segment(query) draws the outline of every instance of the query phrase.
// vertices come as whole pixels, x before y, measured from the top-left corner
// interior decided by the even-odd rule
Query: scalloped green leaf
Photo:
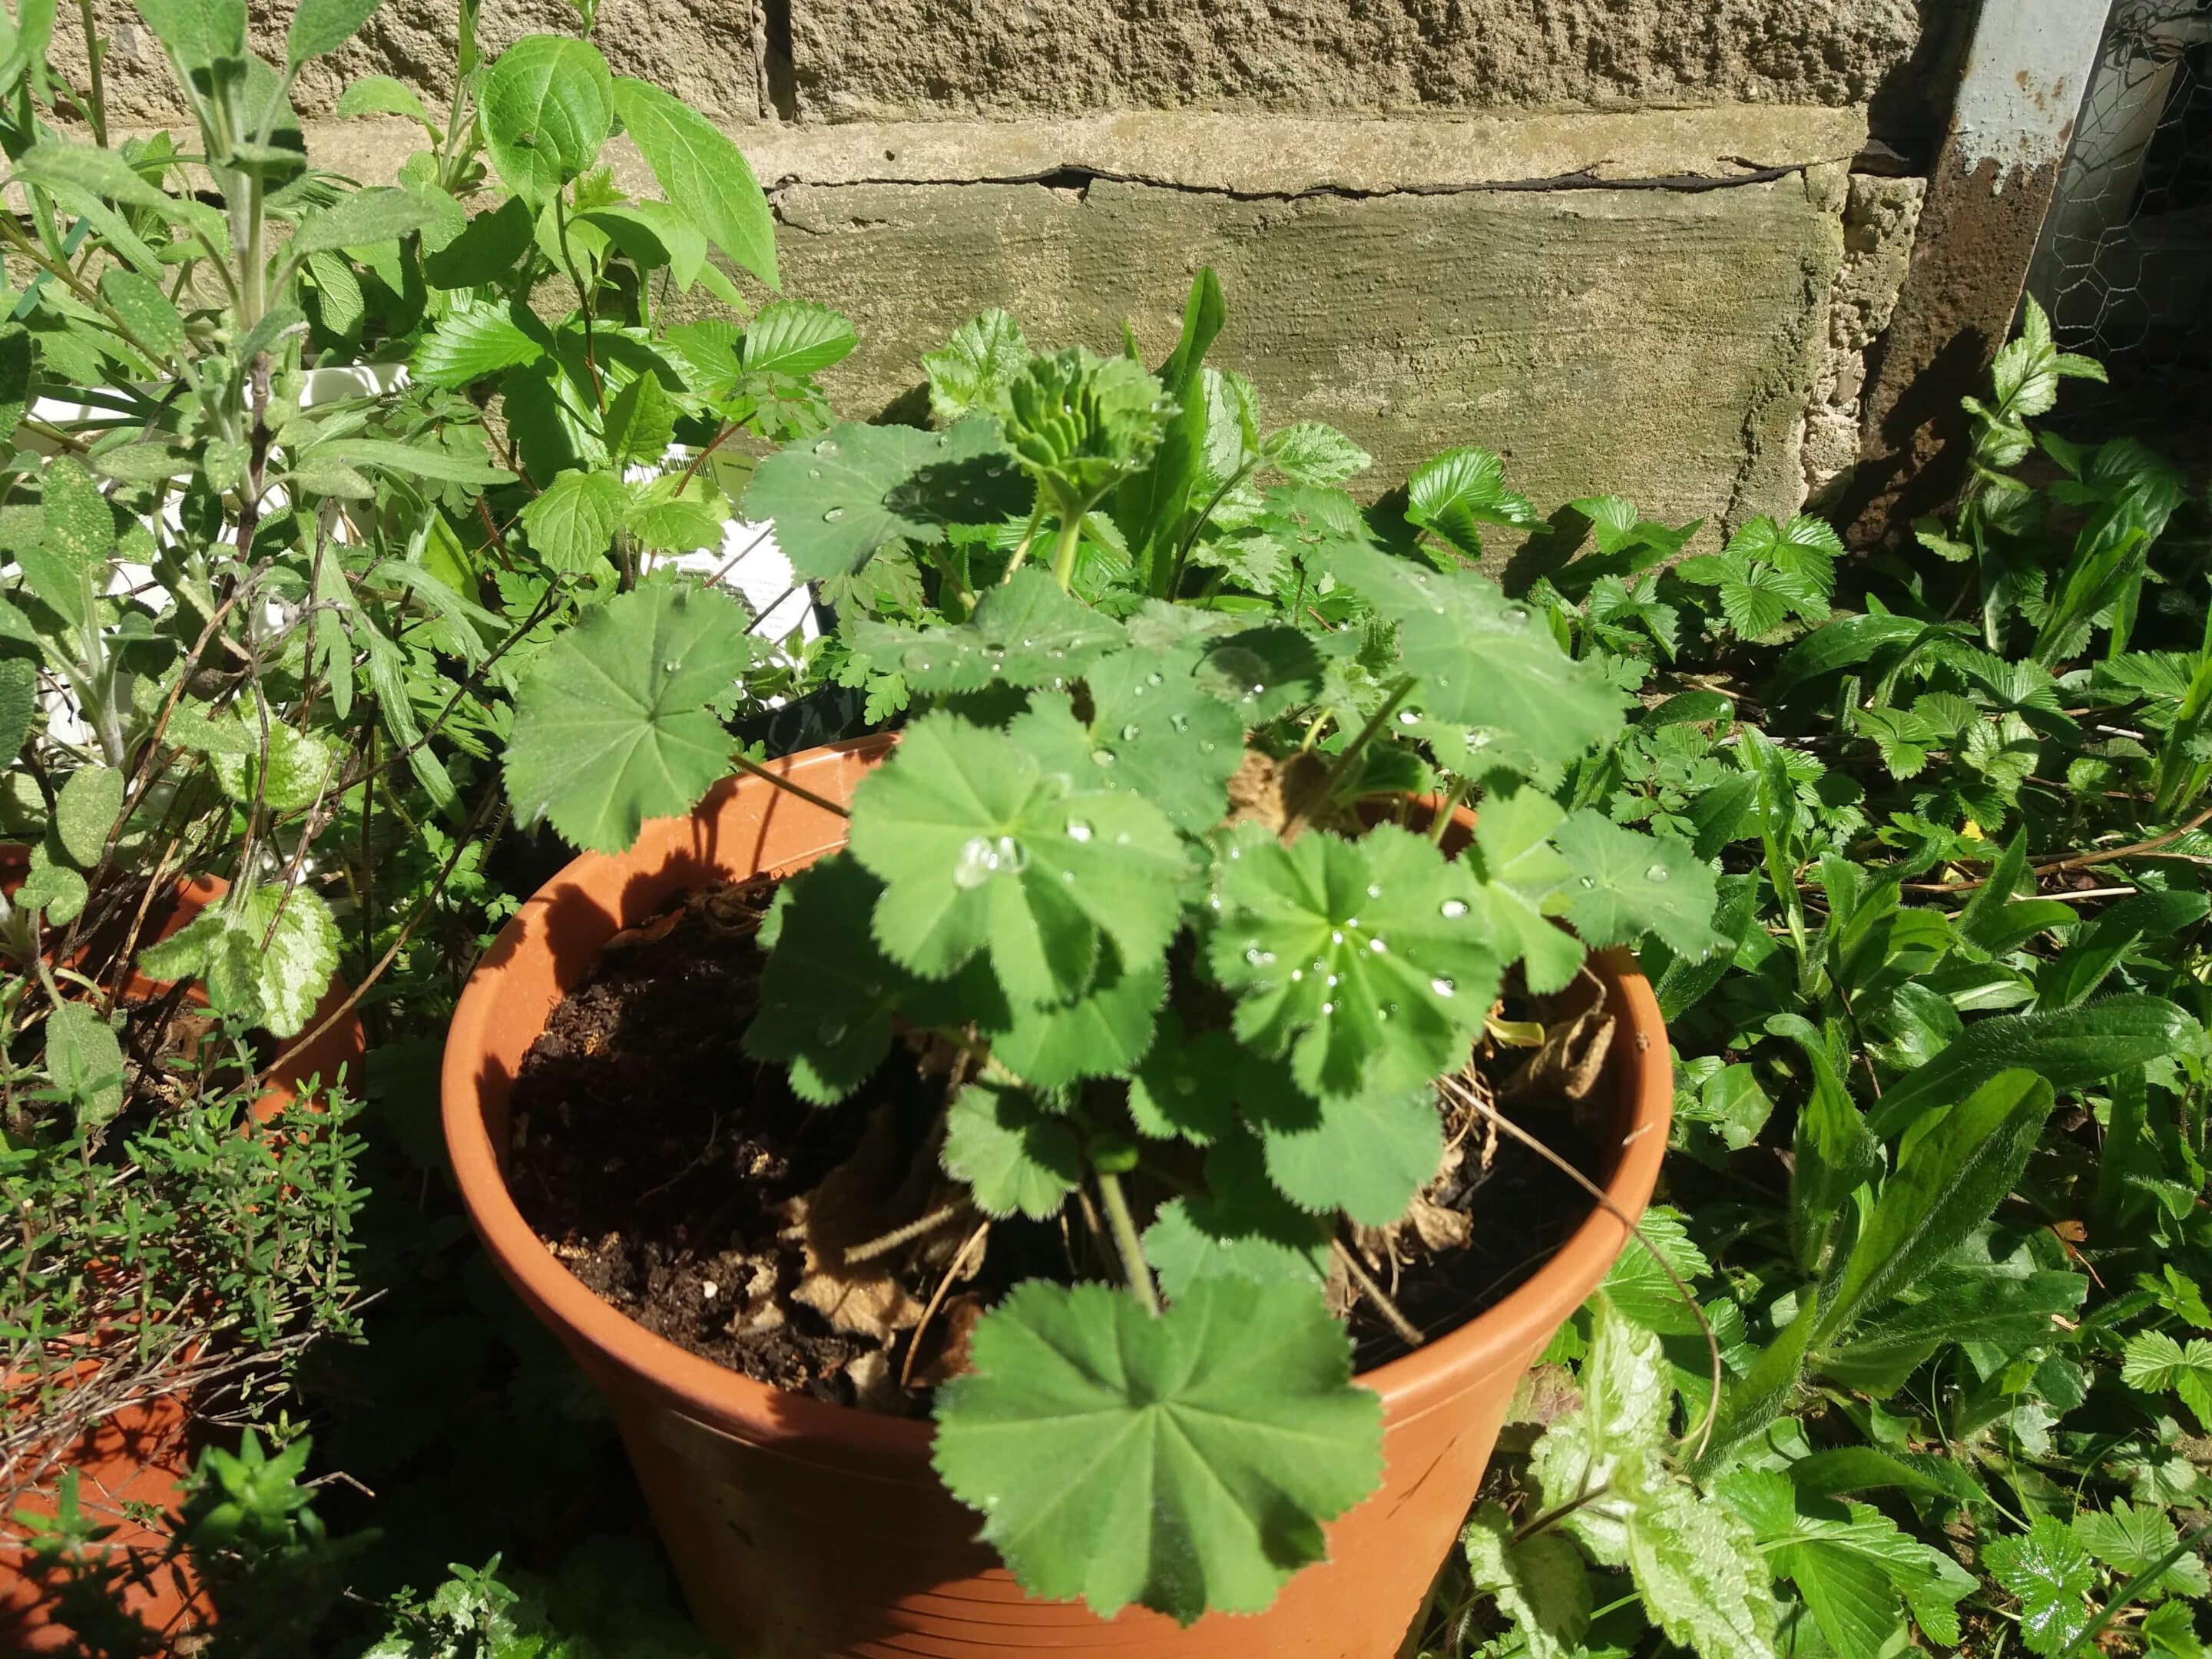
[[[1728,943],[1711,926],[1717,901],[1715,878],[1688,843],[1671,836],[1645,834],[1620,826],[1594,810],[1585,809],[1569,817],[1553,833],[1553,841],[1574,876],[1563,885],[1565,915],[1586,944],[1594,948],[1634,944],[1648,933],[1655,934],[1679,956],[1693,958]]]
[[[1485,799],[1476,821],[1474,840],[1484,878],[1477,889],[1488,911],[1491,927],[1505,950],[1521,955],[1528,990],[1540,995],[1560,989],[1574,978],[1586,953],[1584,945],[1551,921],[1549,908],[1572,873],[1571,866],[1548,839],[1566,817],[1550,796],[1525,787],[1510,795],[1493,795]]]
[[[1029,1090],[986,1080],[964,1088],[948,1109],[942,1161],[945,1172],[967,1183],[977,1207],[1000,1219],[1018,1212],[1040,1221],[1057,1216],[1066,1198],[1080,1184],[1086,1166],[1082,1148],[1068,1120],[1049,1109]]]
[[[1396,626],[1404,668],[1419,678],[1412,702],[1431,718],[1497,732],[1508,752],[1534,763],[1566,765],[1612,738],[1622,727],[1622,696],[1592,665],[1568,658],[1549,629],[1533,620],[1528,606],[1509,601],[1496,583],[1468,568],[1444,574],[1348,539],[1331,546],[1328,568]]]
[[[1159,1139],[1186,1139],[1203,1145],[1231,1133],[1236,1123],[1235,1109],[1247,1062],[1242,1050],[1228,1033],[1212,1030],[1188,1032],[1171,1009],[1160,1016],[1152,1045],[1130,1083],[1127,1101],[1132,1117],[1141,1133]]]
[[[1204,1190],[1164,1204],[1143,1237],[1144,1251],[1166,1295],[1176,1299],[1200,1280],[1232,1276],[1261,1283],[1322,1283],[1329,1269],[1329,1223],[1285,1200],[1270,1182],[1261,1144],[1250,1133],[1240,1133],[1208,1150]]]
[[[591,610],[538,658],[518,690],[513,732],[505,757],[505,778],[517,821],[525,826],[547,821],[571,843],[592,850],[618,851],[630,844],[645,818],[686,812],[728,769],[732,738],[704,705],[757,661],[763,647],[747,633],[747,620],[734,601],[719,592],[658,580]]]
[[[1474,1036],[1482,1027],[1501,975],[1501,960],[1468,874],[1421,837],[1386,823],[1355,843],[1326,832],[1309,832],[1286,848],[1259,826],[1244,825],[1222,839],[1215,866],[1221,909],[1207,953],[1213,975],[1238,1000],[1234,1021],[1238,1037],[1263,1054],[1288,1058],[1299,1085],[1316,1097],[1334,1100],[1419,1085],[1464,1063]]]
[[[981,599],[968,623],[918,632],[862,620],[852,629],[854,641],[879,664],[902,673],[913,690],[928,696],[957,695],[996,685],[1033,686],[1066,683],[1126,642],[1123,625],[1093,611],[1064,592],[1047,573],[1032,568],[1019,571]]]
[[[1164,962],[1156,957],[1133,969],[1124,969],[1109,946],[1089,988],[1071,1004],[1040,1006],[1013,999],[1009,1025],[989,1037],[993,1056],[1025,1082],[1043,1088],[1058,1088],[1082,1079],[1118,1075],[1133,1067],[1152,1046],[1156,1015],[1167,994]]]
[[[533,329],[520,307],[466,299],[439,320],[416,351],[410,370],[416,378],[433,386],[459,388],[509,368],[535,362],[544,355],[541,325]]]
[[[1107,657],[1083,671],[1092,714],[1087,726],[1075,719],[1070,697],[1042,691],[1031,697],[1030,708],[1009,725],[1008,732],[1046,767],[1147,798],[1181,830],[1198,834],[1220,823],[1228,811],[1227,781],[1243,763],[1244,725],[1226,704],[1201,690],[1192,677],[1192,655],[1129,651]]]
[[[947,526],[994,525],[1029,507],[1032,490],[994,419],[978,416],[963,420],[940,434],[903,427],[840,423],[823,434],[792,443],[761,462],[744,495],[747,515],[775,523],[778,545],[800,574],[820,580],[854,574],[882,549],[895,543],[936,544]]]
[[[108,1121],[120,1110],[124,1097],[125,1068],[120,1044],[114,1030],[86,1004],[64,1000],[52,1009],[46,1022],[45,1062],[55,1087],[73,1103],[75,1125],[81,1132]]]
[[[53,812],[53,829],[60,850],[70,864],[81,870],[91,870],[99,861],[123,809],[126,781],[122,771],[100,765],[87,765],[70,774],[58,794]]]
[[[872,1075],[890,1051],[893,1015],[908,977],[881,955],[870,933],[867,920],[882,885],[848,854],[823,860],[787,881],[775,896],[771,945],[761,976],[758,1009],[744,1037],[744,1050],[756,1058],[788,1066],[794,1092],[818,1105],[842,1099]],[[763,925],[764,945],[772,929]]]
[[[860,783],[853,804],[850,843],[854,855],[886,884],[874,913],[875,936],[892,958],[927,978],[942,979],[983,953],[1012,1001],[1068,1002],[1088,988],[1099,963],[1101,935],[1112,939],[1122,965],[1135,972],[1158,959],[1177,927],[1185,859],[1176,833],[1151,803],[1121,792],[1077,789],[1067,778],[1048,773],[1006,736],[937,712],[915,721],[891,759]]]
[[[1381,1409],[1377,1397],[1352,1385],[1350,1343],[1314,1287],[1220,1279],[1199,1281],[1158,1317],[1125,1293],[1098,1284],[1024,1283],[976,1326],[969,1345],[974,1370],[939,1391],[933,1462],[951,1492],[984,1513],[983,1539],[997,1547],[1026,1590],[1042,1598],[1082,1597],[1103,1618],[1137,1602],[1190,1624],[1204,1611],[1256,1612],[1268,1606],[1291,1574],[1326,1553],[1322,1525],[1365,1498],[1381,1478]]]
[[[1248,1097],[1247,1109],[1264,1142],[1267,1170],[1278,1188],[1296,1204],[1319,1213],[1343,1212],[1362,1224],[1381,1227],[1402,1217],[1416,1192],[1436,1175],[1444,1148],[1442,1120],[1431,1089],[1377,1090],[1352,1097],[1316,1101],[1291,1090],[1274,1090],[1265,1101]]]

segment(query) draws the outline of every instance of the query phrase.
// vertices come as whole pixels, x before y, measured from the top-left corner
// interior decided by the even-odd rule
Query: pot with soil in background
[[[957,1656],[1069,1649],[1171,1659],[1203,1655],[1367,1656],[1394,1650],[1474,1498],[1517,1380],[1613,1262],[1656,1180],[1672,1101],[1666,1038],[1650,990],[1625,951],[1591,961],[1614,1034],[1589,1091],[1594,1170],[1611,1206],[1582,1209],[1565,1242],[1523,1281],[1474,1317],[1357,1376],[1382,1403],[1382,1486],[1326,1528],[1328,1559],[1292,1577],[1268,1611],[1254,1619],[1209,1614],[1187,1627],[1136,1607],[1103,1621],[1079,1602],[1032,1599],[976,1540],[976,1520],[935,1475],[927,1424],[816,1398],[743,1375],[647,1328],[589,1289],[538,1237],[507,1187],[516,1140],[556,1133],[555,1125],[519,1126],[511,1109],[517,1079],[565,994],[582,986],[606,952],[647,947],[681,921],[665,914],[678,896],[804,870],[845,844],[846,822],[838,813],[755,778],[723,784],[689,817],[652,821],[626,854],[582,857],[524,906],[479,967],[456,1012],[443,1079],[446,1135],[465,1203],[501,1271],[606,1394],[696,1616],[710,1634],[739,1651],[775,1656]],[[878,738],[799,756],[775,769],[824,802],[842,804],[890,746]],[[1444,844],[1467,838],[1464,813]]]
[[[54,1516],[61,1473],[76,1471],[82,1510],[112,1529],[102,1541],[110,1559],[125,1570],[114,1605],[151,1631],[172,1634],[212,1614],[184,1564],[163,1562],[195,1450],[193,1380],[203,1358],[193,1345],[155,1356],[151,1381],[125,1386],[130,1402],[70,1432],[14,1443],[19,1408],[12,1402],[8,1415],[11,1497],[0,1504],[0,1649],[34,1653],[69,1647],[70,1632],[57,1622],[51,1591],[27,1571],[21,1514],[34,1522]],[[365,1038],[360,1018],[349,1013],[325,1027],[349,1000],[345,984],[334,980],[310,1018],[306,1042],[275,1045],[282,1074],[268,1078],[252,1108],[255,1121],[266,1123],[299,1102],[309,1089],[360,1079]],[[140,949],[178,933],[228,890],[219,878],[179,882],[172,903],[151,906],[140,937]],[[197,983],[181,991],[131,969],[120,982],[123,1000],[169,1010],[161,1037],[176,1039],[208,999]],[[70,1366],[62,1387],[88,1390],[113,1382],[113,1367],[137,1365],[136,1334],[121,1327],[92,1335],[96,1354]],[[27,868],[25,848],[0,846],[0,888],[12,894]],[[33,1386],[32,1378],[11,1372],[6,1378],[9,1400]],[[162,1521],[149,1525],[142,1506],[161,1511]]]

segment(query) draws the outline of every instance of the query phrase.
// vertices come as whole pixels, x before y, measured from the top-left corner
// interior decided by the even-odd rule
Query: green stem
[[[91,0],[78,0],[81,22],[85,39],[89,74],[89,100],[86,112],[96,146],[107,148],[104,71],[106,43],[99,32]]]
[[[1064,512],[1055,543],[1053,572],[1055,581],[1065,592],[1071,586],[1075,556],[1080,540],[1082,514]]]
[[[1303,829],[1313,808],[1328,800],[1355,761],[1381,730],[1415,684],[1413,676],[1401,677],[1382,704],[1345,748],[1336,756],[1327,775],[1291,814],[1281,831],[1280,841],[1288,846]]]
[[[1157,1316],[1160,1310],[1156,1287],[1143,1255],[1140,1239],[1118,1176],[1103,1170],[1096,1171],[1100,1192],[1125,1272],[1131,1286],[1147,1312]]]
[[[1166,587],[1158,596],[1172,599],[1179,591],[1188,561],[1197,540],[1221,502],[1231,491],[1250,477],[1259,464],[1256,456],[1222,483],[1204,507],[1181,544]]]
[[[1023,535],[1012,554],[1001,580],[1010,577],[1025,562],[1041,523],[1044,508],[1043,496],[1041,491]]]

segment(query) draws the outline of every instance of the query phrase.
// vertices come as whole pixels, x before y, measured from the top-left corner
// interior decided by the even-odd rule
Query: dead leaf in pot
[[[635,927],[620,931],[607,941],[604,950],[610,952],[656,943],[666,938],[681,919],[682,910],[671,910]]]
[[[902,1415],[907,1406],[892,1377],[887,1355],[880,1351],[867,1351],[857,1356],[846,1366],[844,1374],[854,1390],[855,1402],[861,1409]]]
[[[957,1296],[946,1303],[937,1331],[927,1340],[933,1352],[928,1360],[915,1371],[912,1381],[916,1387],[934,1388],[970,1370],[969,1341],[973,1331],[987,1310],[983,1297],[972,1292]]]
[[[838,1331],[886,1340],[895,1333],[913,1328],[921,1319],[924,1305],[910,1295],[895,1276],[873,1264],[843,1271],[825,1267],[811,1244],[806,1248],[805,1272],[792,1293],[793,1299],[821,1313]]]
[[[1577,1103],[1587,1099],[1600,1076],[1617,1024],[1600,1002],[1570,1018],[1548,1025],[1542,1046],[1522,1065],[1501,1091],[1502,1097],[1510,1101],[1544,1092],[1555,1092]]]

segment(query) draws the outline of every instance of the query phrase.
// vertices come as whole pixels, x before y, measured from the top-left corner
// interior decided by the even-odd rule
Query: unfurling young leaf
[[[933,1462],[950,1490],[985,1514],[983,1532],[1032,1595],[1082,1598],[1103,1618],[1137,1602],[1190,1624],[1203,1611],[1253,1612],[1267,1607],[1291,1572],[1323,1555],[1322,1525],[1364,1498],[1381,1477],[1380,1401],[1351,1384],[1351,1346],[1314,1285],[1257,1284],[1232,1276],[1197,1281],[1160,1316],[1149,1316],[1130,1294],[1093,1282],[1068,1286],[1033,1280],[1019,1285],[975,1327],[969,1346],[974,1370],[939,1391]]]

